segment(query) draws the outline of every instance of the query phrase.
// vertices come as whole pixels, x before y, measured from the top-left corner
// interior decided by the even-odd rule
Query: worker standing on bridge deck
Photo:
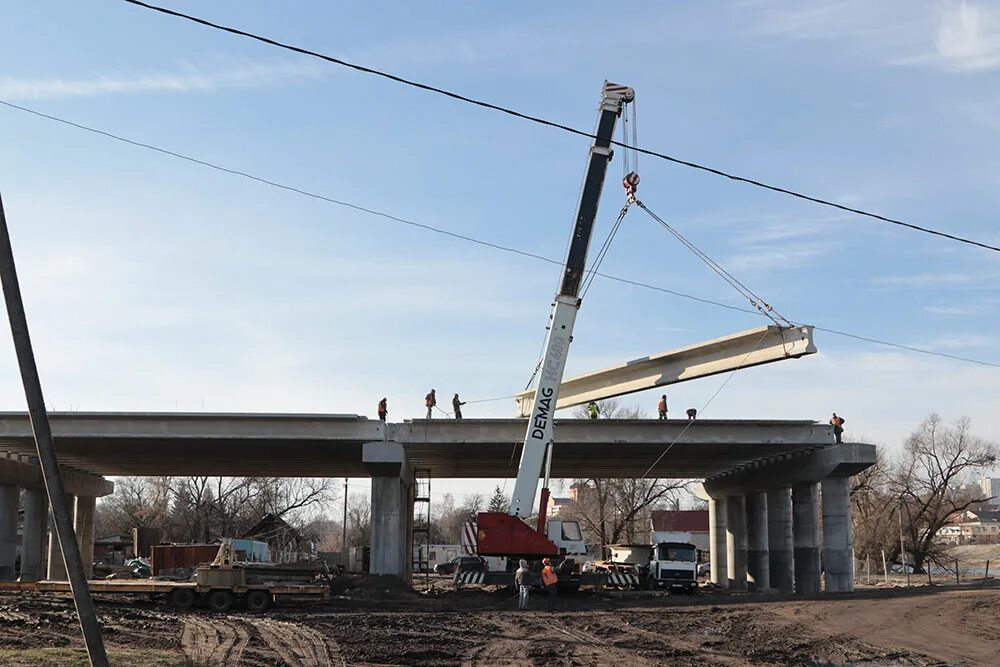
[[[436,395],[436,391],[432,388],[425,398],[425,403],[427,410],[426,419],[432,419],[433,409],[437,406]]]
[[[840,444],[842,441],[843,426],[846,420],[839,416],[834,412],[829,422],[834,428],[835,441]]]
[[[378,404],[377,410],[378,416],[380,421],[385,422],[386,420],[388,410],[387,409],[387,398],[383,397]]]
[[[591,401],[587,406],[587,411],[590,419],[597,419],[600,413],[600,410],[598,405],[595,401]]]
[[[659,418],[661,420],[667,420],[667,395],[663,393],[657,407]]]
[[[454,418],[457,420],[462,420],[461,406],[465,405],[465,402],[460,401],[459,394],[455,393],[452,401]]]
[[[549,558],[544,558],[542,562],[543,563],[542,576],[542,582],[547,595],[547,604],[550,609],[554,608],[557,600],[557,586],[558,578],[552,566]]]
[[[530,593],[532,580],[532,574],[529,568],[526,560],[522,559],[519,562],[519,567],[515,572],[515,584],[519,592],[518,610],[526,610],[528,606],[528,601]]]
[[[685,411],[689,421],[694,421],[697,416],[697,408],[690,408]]]

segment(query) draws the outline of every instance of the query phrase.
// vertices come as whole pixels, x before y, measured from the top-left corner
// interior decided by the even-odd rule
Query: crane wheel
[[[189,588],[180,588],[172,590],[169,596],[169,604],[178,610],[187,610],[193,607],[196,597],[194,591]]]
[[[273,602],[273,598],[269,591],[263,590],[253,590],[248,592],[245,598],[246,605],[248,610],[253,613],[264,613],[270,608]]]
[[[218,589],[210,592],[208,596],[208,606],[211,611],[217,613],[223,613],[227,612],[232,608],[234,601],[234,597],[231,591],[222,589]]]

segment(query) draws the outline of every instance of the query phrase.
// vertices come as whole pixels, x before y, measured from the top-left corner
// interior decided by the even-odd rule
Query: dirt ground
[[[112,664],[167,666],[184,665],[491,665],[759,665],[1000,665],[1000,588],[943,587],[860,591],[852,595],[809,599],[704,593],[697,596],[652,598],[598,593],[561,598],[555,611],[547,611],[542,599],[532,599],[534,609],[518,613],[508,592],[468,590],[418,594],[374,582],[342,593],[329,600],[284,600],[262,617],[236,611],[222,617],[202,611],[179,613],[147,597],[95,596]],[[54,594],[0,593],[0,665],[86,665],[70,599]]]

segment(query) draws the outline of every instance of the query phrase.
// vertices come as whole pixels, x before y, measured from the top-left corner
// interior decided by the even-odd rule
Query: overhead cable
[[[345,201],[333,198],[252,174],[125,137],[25,107],[0,99],[0,105],[55,122],[137,147],[146,149],[228,174],[238,176],[282,190],[372,215],[395,222],[493,249],[514,254],[563,267],[562,261],[524,250],[495,243],[400,217]],[[752,315],[760,315],[759,311],[685,293],[649,283],[601,272],[595,271],[595,275],[620,283],[642,288],[729,310]],[[926,355],[952,359],[984,366],[1000,368],[1000,364],[885,341],[816,326],[817,330],[872,343],[894,347]]]
[[[251,39],[276,47],[319,59],[364,73],[374,75],[402,84],[509,115],[524,120],[592,139],[598,138],[590,132],[457,93],[441,88],[409,79],[384,71],[350,62],[342,59],[229,26],[220,24],[174,10],[138,0],[124,0],[124,2],[150,10],[190,21],[204,26]],[[652,156],[669,162],[814,203],[932,235],[998,252],[1000,247],[981,242],[863,210],[728,172],[709,166],[675,157],[664,153],[611,139],[610,143],[638,153]]]

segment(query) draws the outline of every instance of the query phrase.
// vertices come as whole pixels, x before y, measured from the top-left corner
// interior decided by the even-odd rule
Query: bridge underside
[[[351,415],[54,413],[50,415],[61,465],[100,475],[154,475],[369,476],[361,458],[365,442],[392,441],[401,443],[411,466],[428,469],[434,478],[485,478],[515,475],[527,420],[416,420],[399,424],[387,424]],[[553,477],[638,477],[648,472],[653,477],[706,478],[738,470],[746,465],[791,457],[832,443],[829,427],[808,421],[700,420],[690,424],[683,420],[557,420],[552,472]],[[0,414],[0,451],[29,454],[35,449],[27,417],[22,413]]]

